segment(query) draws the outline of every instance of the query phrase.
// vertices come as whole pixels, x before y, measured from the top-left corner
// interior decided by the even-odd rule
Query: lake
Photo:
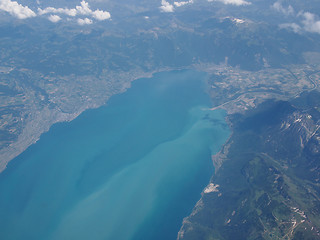
[[[124,93],[111,97],[107,104],[97,109],[87,110],[72,122],[56,124],[46,133],[42,135],[40,140],[8,164],[8,168],[0,175],[0,239],[110,239],[114,240],[163,239],[175,239],[184,217],[190,214],[214,171],[211,156],[218,151],[230,135],[230,131],[225,121],[225,112],[221,110],[209,111],[211,100],[206,92],[206,74],[201,72],[186,70],[159,73],[148,79],[140,79],[133,82],[131,88]]]

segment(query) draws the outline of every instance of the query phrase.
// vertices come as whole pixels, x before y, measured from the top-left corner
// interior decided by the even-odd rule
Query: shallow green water
[[[130,89],[125,93],[112,97],[106,106],[93,110],[87,111],[72,122],[55,125],[34,145],[10,163],[7,170],[0,174],[0,239],[167,239],[175,239],[183,218],[190,213],[202,190],[208,182],[213,171],[211,154],[218,151],[229,135],[229,131],[224,120],[224,112],[207,110],[211,101],[204,91],[205,74],[193,71],[175,71],[156,74],[152,79],[142,79],[135,81]]]

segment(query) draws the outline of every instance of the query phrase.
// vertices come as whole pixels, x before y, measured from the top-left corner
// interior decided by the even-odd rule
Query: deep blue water
[[[127,92],[112,97],[106,106],[85,112],[72,122],[53,125],[49,132],[41,136],[40,140],[11,162],[8,167],[0,176],[0,239],[108,239],[112,240],[133,239],[176,239],[183,217],[188,216],[213,172],[211,154],[216,153],[228,137],[230,132],[224,120],[225,115],[224,111],[209,111],[210,100],[204,90],[206,74],[193,71],[174,71],[156,74],[153,78],[136,80]]]

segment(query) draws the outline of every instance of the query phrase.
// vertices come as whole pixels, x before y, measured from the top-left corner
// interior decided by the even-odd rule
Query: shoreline
[[[131,82],[141,79],[148,78],[152,78],[155,74],[163,72],[172,71],[180,71],[193,69],[190,65],[189,67],[173,68],[166,67],[157,69],[153,71],[149,72],[141,72],[136,69],[130,72],[126,73],[117,78],[112,73],[110,79],[126,79],[122,85],[122,88],[117,92],[109,96],[106,93],[106,97],[101,101],[98,100],[87,105],[81,108],[77,112],[71,113],[66,113],[62,112],[59,108],[49,109],[47,105],[42,109],[43,111],[34,113],[33,118],[29,120],[23,129],[22,133],[19,135],[17,140],[10,144],[6,147],[0,149],[0,174],[6,169],[8,164],[17,157],[24,152],[31,146],[36,143],[41,139],[42,134],[48,132],[53,125],[58,123],[69,122],[73,121],[75,119],[85,111],[91,109],[95,109],[106,105],[108,101],[112,96],[123,93],[128,90],[131,86]],[[197,69],[194,70],[198,71]]]
[[[197,214],[203,207],[203,195],[209,193],[213,191],[211,191],[205,192],[209,189],[214,191],[212,192],[219,192],[218,187],[219,189],[219,185],[215,185],[212,180],[213,176],[218,172],[223,163],[227,160],[227,156],[230,148],[232,144],[233,143],[229,141],[232,139],[233,133],[232,125],[228,117],[230,115],[226,109],[219,106],[218,107],[210,109],[210,110],[215,111],[213,110],[223,109],[227,111],[227,114],[225,118],[226,123],[227,123],[230,130],[230,135],[223,145],[221,147],[219,151],[215,154],[211,155],[211,160],[214,167],[214,171],[211,176],[209,181],[206,187],[202,189],[201,194],[201,196],[191,211],[190,214],[184,217],[181,223],[181,226],[177,234],[177,236],[176,240],[180,240],[183,239],[185,230],[188,229],[187,225],[191,223],[189,219],[193,216]]]
[[[137,73],[134,69],[132,76],[129,72],[126,80],[119,91],[109,96],[106,93],[106,98],[101,102],[97,101],[87,105],[81,108],[77,112],[71,113],[66,113],[62,112],[59,108],[49,109],[47,105],[42,109],[43,111],[34,113],[31,119],[27,122],[17,140],[10,144],[6,147],[0,149],[0,174],[6,169],[8,164],[17,157],[24,152],[31,146],[39,141],[44,133],[48,132],[53,125],[59,123],[67,122],[71,122],[84,112],[90,109],[95,109],[103,106],[107,104],[108,100],[113,96],[124,92],[128,90],[131,86],[131,82],[144,78],[152,78],[153,75],[159,72],[169,71],[177,69],[162,68],[151,72],[139,72]]]

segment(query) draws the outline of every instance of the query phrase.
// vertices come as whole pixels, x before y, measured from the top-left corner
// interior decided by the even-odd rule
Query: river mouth
[[[153,78],[136,80],[127,92],[112,97],[106,106],[85,112],[72,122],[54,125],[39,141],[18,157],[9,163],[8,168],[0,176],[0,239],[6,239],[176,239],[183,217],[188,216],[214,171],[210,156],[218,150],[229,136],[230,132],[224,120],[225,112],[220,110],[210,111],[210,99],[205,92],[205,73],[188,70],[157,73]]]

